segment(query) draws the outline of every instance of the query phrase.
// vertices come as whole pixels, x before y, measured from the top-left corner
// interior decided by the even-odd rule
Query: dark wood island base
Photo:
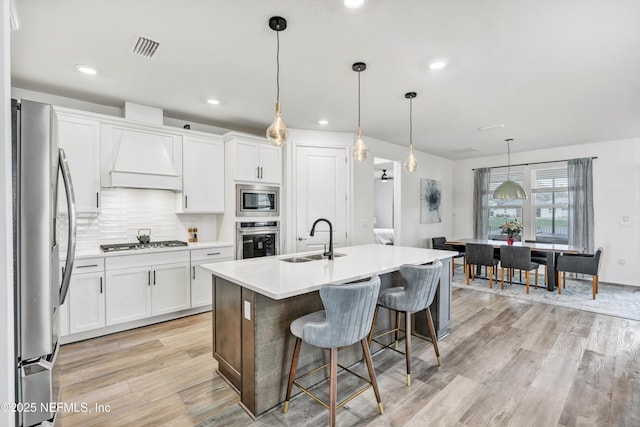
[[[288,377],[295,340],[289,329],[291,322],[304,315],[323,308],[318,290],[279,300],[273,299],[219,277],[213,274],[213,356],[219,363],[219,374],[229,382],[241,396],[241,404],[253,419],[283,402],[285,398]],[[443,264],[439,287],[431,310],[438,339],[448,335],[448,327],[451,322],[451,258],[442,258]],[[298,365],[298,372],[305,373],[329,361],[329,353],[309,345],[301,353]],[[363,359],[363,354],[359,344],[340,350],[339,357],[340,364],[348,366]],[[376,331],[387,330],[395,318],[391,312],[381,308],[376,325]],[[402,284],[398,271],[380,274],[382,289]],[[413,322],[416,333],[429,336],[424,316],[418,316]]]

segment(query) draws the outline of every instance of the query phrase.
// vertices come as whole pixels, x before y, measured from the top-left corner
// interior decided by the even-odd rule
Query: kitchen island
[[[241,404],[250,415],[256,417],[277,405],[284,400],[295,338],[289,332],[289,324],[298,317],[323,308],[318,290],[325,285],[349,283],[369,279],[373,274],[381,277],[381,289],[402,285],[398,270],[404,264],[427,264],[439,259],[443,264],[439,287],[431,309],[438,339],[445,336],[451,320],[451,292],[450,261],[457,252],[386,245],[371,244],[359,246],[336,248],[334,260],[323,259],[320,254],[311,252],[200,265],[212,274],[213,298],[213,355],[219,363],[219,373],[241,394]],[[304,373],[324,362],[327,357],[321,349],[305,347],[300,356],[297,371]],[[339,363],[346,366],[362,359],[362,350],[355,346],[340,350]],[[381,312],[376,323],[377,331],[387,328],[391,321],[390,313]],[[426,321],[419,317],[415,322],[416,332],[426,331]]]

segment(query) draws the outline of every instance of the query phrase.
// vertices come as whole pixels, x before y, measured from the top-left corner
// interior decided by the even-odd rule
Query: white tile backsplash
[[[166,190],[135,189],[125,188],[101,188],[101,205],[100,212],[97,216],[92,214],[77,214],[77,252],[96,250],[100,244],[107,244],[127,242],[135,242],[139,229],[151,229],[151,241],[170,240],[188,240],[188,227],[198,227],[199,231],[198,236],[200,241],[210,241],[217,240],[217,216],[213,214],[187,214],[176,215],[176,193]],[[58,229],[61,253],[66,250],[67,218],[63,213],[60,219]]]

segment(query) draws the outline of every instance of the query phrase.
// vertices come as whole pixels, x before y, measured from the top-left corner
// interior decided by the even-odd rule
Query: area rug
[[[458,287],[492,293],[521,299],[566,307],[635,320],[640,320],[640,287],[628,286],[599,282],[599,292],[595,300],[592,299],[592,293],[591,280],[573,279],[567,278],[566,287],[559,296],[558,291],[550,292],[542,284],[542,275],[540,275],[540,284],[537,289],[530,285],[530,294],[525,294],[525,285],[514,284],[510,286],[505,279],[505,290],[501,289],[500,281],[493,283],[493,288],[489,288],[489,283],[488,279],[477,278],[467,286],[462,268],[456,268],[456,273],[452,283],[454,287]]]

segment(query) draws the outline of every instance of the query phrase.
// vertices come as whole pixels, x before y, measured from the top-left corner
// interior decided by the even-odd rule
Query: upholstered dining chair
[[[469,279],[471,275],[474,281],[472,266],[484,266],[488,268],[488,272],[490,288],[492,288],[494,269],[497,276],[497,268],[498,260],[495,259],[493,246],[488,244],[468,243],[467,242],[465,250],[465,266],[466,284],[469,285]]]
[[[509,275],[510,283],[512,283],[513,273],[515,269],[525,271],[526,277],[526,293],[529,294],[530,271],[535,269],[535,286],[537,289],[538,277],[538,270],[539,264],[531,261],[531,251],[529,247],[515,246],[508,246],[504,245],[500,247],[500,254],[501,276],[502,289],[504,289],[504,271],[506,267],[509,271]]]
[[[545,267],[543,271],[543,279],[546,286],[547,283],[548,267],[548,263],[547,254],[544,252],[533,249],[531,252],[531,260],[536,263]],[[526,243],[553,243],[550,241],[546,241],[543,239],[539,239],[537,240],[525,240]]]
[[[444,244],[447,240],[446,237],[433,237],[432,240],[432,249],[455,251],[459,253],[453,257],[451,261],[451,265],[452,277],[454,276],[455,272],[455,266],[454,259],[462,257],[463,259],[463,266],[464,264],[464,260],[465,254],[464,250],[460,250],[452,245]]]
[[[603,247],[599,247],[594,254],[576,254],[566,253],[558,256],[556,265],[558,294],[562,293],[560,280],[562,275],[562,287],[566,287],[566,273],[569,272],[592,275],[592,299],[595,299],[598,292],[598,275],[602,260]]]
[[[379,296],[373,319],[373,323],[369,335],[369,346],[373,340],[394,332],[396,345],[398,340],[400,313],[405,313],[405,349],[407,386],[411,386],[411,338],[412,334],[411,319],[411,314],[424,311],[431,340],[439,366],[441,365],[441,361],[437,343],[437,338],[430,310],[439,282],[442,267],[442,263],[438,260],[430,265],[405,265],[400,267],[399,272],[402,278],[404,287],[394,287],[382,290]],[[394,329],[373,336],[378,313],[381,307],[391,310],[396,312],[396,324]]]
[[[325,310],[314,312],[301,317],[291,323],[290,330],[296,338],[283,412],[287,413],[293,384],[316,401],[329,410],[329,426],[335,426],[336,409],[342,406],[365,390],[372,387],[377,401],[380,414],[384,413],[367,340],[371,327],[380,287],[380,278],[376,276],[368,281],[349,284],[322,287],[319,292]],[[367,386],[357,391],[337,404],[337,387],[338,349],[357,343],[361,344],[370,379]],[[300,377],[295,377],[302,341],[308,344],[329,350],[330,362]],[[329,402],[325,403],[296,381],[323,369],[329,365]],[[345,371],[352,373],[349,369],[339,366]],[[361,379],[365,379],[357,375]]]

